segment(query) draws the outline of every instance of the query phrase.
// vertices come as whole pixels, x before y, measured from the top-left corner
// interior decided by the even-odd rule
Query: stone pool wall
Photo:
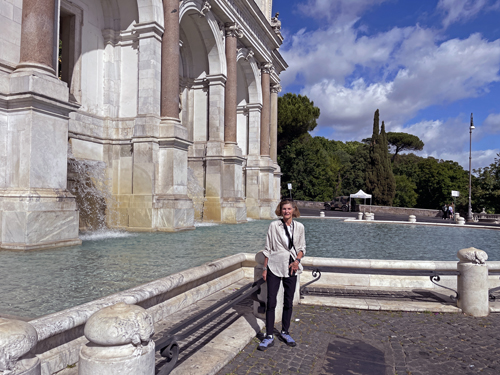
[[[88,342],[83,333],[85,324],[92,314],[106,307],[121,302],[138,305],[146,309],[156,322],[168,319],[169,315],[193,304],[245,278],[250,279],[260,275],[258,263],[259,257],[254,254],[240,253],[171,275],[167,277],[75,307],[39,318],[29,322],[36,330],[39,338],[34,352],[42,363],[42,375],[50,375],[78,362],[80,348]],[[316,268],[323,269],[322,277],[314,286],[393,289],[394,288],[410,290],[438,288],[429,281],[429,276],[381,275],[376,272],[382,270],[457,271],[457,261],[417,261],[340,259],[305,257],[302,263],[307,269]],[[457,276],[443,276],[440,283],[453,289],[457,288]],[[313,279],[309,269],[300,275],[300,284],[302,285]],[[487,262],[489,271],[500,273],[500,262]],[[497,276],[489,276],[489,288],[500,287],[500,281]],[[362,268],[368,271],[364,274],[355,274],[349,271],[356,268]],[[347,271],[341,273],[329,271],[328,267],[340,267]]]

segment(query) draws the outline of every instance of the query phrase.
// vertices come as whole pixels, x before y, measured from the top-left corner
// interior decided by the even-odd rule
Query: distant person
[[[452,220],[453,220],[454,214],[453,206],[451,203],[448,207],[448,217]]]
[[[448,208],[447,204],[444,204],[442,208],[442,213],[443,211],[442,217],[444,220],[447,219],[448,213]]]
[[[290,198],[284,198],[279,204],[275,212],[277,216],[282,216],[281,220],[273,221],[269,226],[264,254],[265,258],[262,276],[267,283],[266,336],[258,346],[258,350],[263,351],[274,345],[274,334],[275,312],[277,301],[277,294],[281,283],[283,284],[284,294],[284,302],[282,318],[282,329],[277,338],[292,348],[297,344],[290,335],[289,331],[293,306],[293,301],[297,280],[297,272],[302,269],[300,263],[305,254],[305,233],[303,224],[292,220],[301,216],[296,203]]]

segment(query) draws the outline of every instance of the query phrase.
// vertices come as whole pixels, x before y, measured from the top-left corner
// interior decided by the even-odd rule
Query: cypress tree
[[[395,181],[389,157],[387,135],[385,131],[385,123],[382,121],[382,127],[379,134],[379,110],[377,109],[374,116],[373,132],[369,148],[369,158],[366,173],[366,183],[367,191],[372,194],[374,204],[381,205],[392,205],[395,194]]]

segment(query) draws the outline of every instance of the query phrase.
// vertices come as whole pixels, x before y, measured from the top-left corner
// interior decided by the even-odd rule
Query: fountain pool
[[[244,225],[201,225],[194,231],[171,233],[145,233],[103,232],[82,236],[83,244],[78,246],[31,252],[0,251],[0,313],[27,318],[34,318],[68,308],[172,274],[210,261],[241,252],[255,253],[263,249],[269,221],[251,221]],[[500,231],[438,226],[401,225],[368,223],[353,223],[332,219],[314,219],[304,218],[299,220],[306,226],[307,255],[319,257],[365,259],[436,260],[457,260],[456,254],[459,249],[473,246],[487,252],[490,260],[500,260]]]

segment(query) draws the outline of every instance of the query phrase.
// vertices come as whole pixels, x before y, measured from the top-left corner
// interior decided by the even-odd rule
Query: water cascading
[[[188,178],[187,189],[188,191],[187,196],[191,199],[193,203],[195,220],[200,222],[203,221],[203,212],[204,202],[206,201],[205,194],[204,195],[205,190],[196,177],[194,171],[190,168],[188,168]]]
[[[105,163],[101,161],[89,160],[82,160],[74,158],[69,149],[68,154],[68,189],[76,198],[77,206],[79,210],[80,222],[80,231],[87,232],[105,231],[109,228],[114,227],[117,221],[117,213],[110,208],[116,206],[111,190],[111,178],[108,177]]]

